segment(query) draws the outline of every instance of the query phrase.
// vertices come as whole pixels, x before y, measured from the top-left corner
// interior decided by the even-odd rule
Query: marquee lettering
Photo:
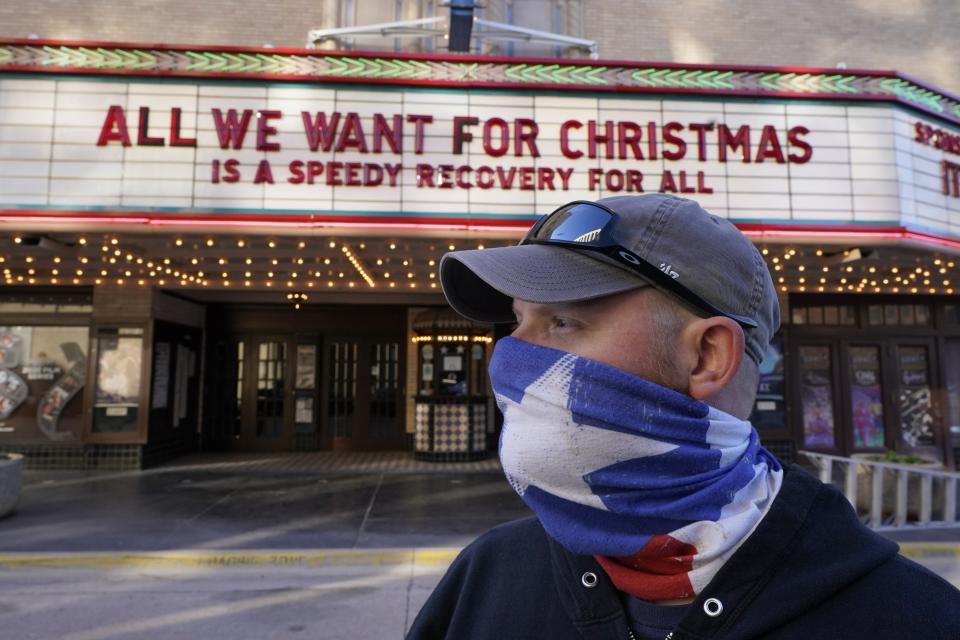
[[[412,154],[424,154],[426,136],[449,138],[451,155],[491,158],[489,163],[435,164],[420,162],[411,167],[417,189],[492,189],[530,191],[571,190],[575,168],[562,166],[563,160],[602,159],[636,162],[635,167],[611,168],[591,167],[581,171],[590,191],[641,193],[648,187],[667,193],[713,193],[704,171],[656,166],[657,182],[645,184],[644,163],[661,159],[669,162],[685,161],[802,164],[811,161],[814,149],[806,139],[810,129],[797,125],[783,132],[772,125],[741,125],[734,129],[722,122],[641,122],[630,120],[568,119],[560,124],[557,139],[541,139],[541,127],[536,119],[454,115],[451,123],[436,123],[430,114],[394,114],[329,111],[300,111],[300,131],[306,146],[305,157],[285,161],[286,175],[281,175],[269,156],[245,170],[237,158],[211,160],[211,182],[215,184],[249,180],[254,184],[274,184],[279,181],[291,184],[361,187],[399,187],[404,163],[391,161],[345,162],[324,158],[323,154],[352,152],[380,156],[401,156],[405,151],[403,141],[412,139]],[[284,112],[277,109],[243,109],[216,107],[197,115],[199,129],[205,116],[212,125],[220,149],[237,151],[250,148],[270,154],[282,151]],[[197,147],[197,139],[183,133],[183,108],[170,108],[168,135],[158,135],[157,116],[149,106],[138,107],[137,132],[132,139],[124,107],[115,104],[107,109],[96,145]],[[957,147],[959,138],[917,123],[917,139],[948,150]],[[498,166],[494,160],[511,153],[513,157],[542,158],[544,153],[561,158],[560,166]],[[955,164],[947,163],[943,169],[945,193],[957,183]],[[714,147],[716,158],[708,158]]]

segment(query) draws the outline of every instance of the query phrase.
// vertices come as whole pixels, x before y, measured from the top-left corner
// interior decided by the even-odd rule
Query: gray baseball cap
[[[699,297],[722,315],[752,319],[743,323],[747,354],[758,364],[780,323],[779,305],[771,276],[759,251],[731,222],[709,213],[694,201],[662,193],[605,198],[595,202],[616,214],[614,231],[616,242]],[[607,256],[596,252],[545,244],[522,244],[515,246],[478,250],[454,251],[443,256],[438,270],[446,299],[458,313],[476,322],[513,322],[512,302],[514,298],[541,304],[573,302],[602,297],[651,285],[686,304],[700,316],[707,312],[678,297],[674,287],[664,286],[664,277],[647,277]]]

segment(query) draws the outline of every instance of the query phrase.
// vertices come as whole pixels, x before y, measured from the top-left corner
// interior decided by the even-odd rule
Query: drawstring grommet
[[[598,579],[595,573],[591,572],[585,572],[582,576],[581,581],[584,587],[589,588],[593,588],[598,584]]]
[[[716,617],[722,614],[723,608],[722,602],[715,598],[710,598],[705,601],[703,607],[704,612],[710,617]]]

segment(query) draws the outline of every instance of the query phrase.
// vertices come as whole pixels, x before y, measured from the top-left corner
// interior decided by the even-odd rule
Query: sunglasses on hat
[[[710,316],[722,316],[730,318],[745,328],[755,328],[759,325],[752,318],[725,312],[695,293],[670,275],[625,247],[616,238],[615,230],[619,215],[602,204],[585,201],[574,201],[563,206],[538,221],[528,232],[520,244],[542,244],[601,254],[613,260],[618,264],[636,273],[654,286],[679,298],[688,304]]]

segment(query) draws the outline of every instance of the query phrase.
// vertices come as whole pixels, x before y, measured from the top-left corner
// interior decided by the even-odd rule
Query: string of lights
[[[0,238],[0,269],[5,285],[147,286],[220,289],[240,288],[258,290],[282,289],[297,294],[316,288],[350,291],[365,283],[366,289],[409,290],[437,290],[436,266],[442,253],[458,248],[456,243],[405,240],[402,247],[396,241],[373,239],[350,246],[335,239],[301,239],[286,237],[227,237],[181,236],[160,239],[134,235],[72,236],[60,234],[49,243],[37,242],[50,237],[18,234],[4,242]],[[954,294],[957,256],[927,253],[907,247],[882,247],[877,249],[843,248],[827,246],[767,244],[759,247],[780,293]],[[484,248],[498,241],[473,242],[463,248]]]

